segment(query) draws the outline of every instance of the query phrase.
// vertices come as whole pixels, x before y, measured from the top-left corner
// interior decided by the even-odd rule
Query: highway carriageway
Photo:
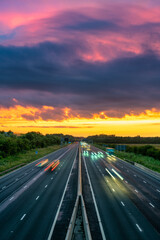
[[[47,156],[50,163],[55,159],[60,159],[60,164],[52,171],[43,171],[47,166],[37,167],[36,164],[41,161],[46,159],[46,158],[38,160],[5,176],[0,179],[0,187],[1,191],[0,196],[1,203],[0,204],[0,240],[14,239],[18,240],[19,239],[48,239],[53,223],[57,222],[57,218],[58,216],[57,211],[62,203],[62,198],[64,195],[64,190],[68,193],[73,203],[69,202],[70,215],[66,216],[67,221],[65,225],[69,224],[69,222],[77,195],[77,181],[78,181],[76,172],[77,166],[76,161],[77,163],[78,144],[73,144],[69,146],[52,153]],[[66,184],[71,175],[72,170],[75,170],[74,177],[74,182],[72,178],[71,186],[72,190],[66,188]],[[62,231],[65,233],[64,226]]]
[[[159,179],[153,177],[142,170],[126,162],[121,160],[114,156],[109,156],[103,151],[92,146],[88,154],[83,153],[83,161],[90,183],[92,187],[104,232],[106,239],[160,239],[160,198],[160,183]],[[92,212],[92,211],[88,202],[88,211]],[[88,217],[91,222],[93,217]],[[103,155],[97,154],[102,151]],[[85,192],[84,198],[87,198]],[[89,193],[87,201],[89,199]],[[86,205],[86,211],[87,209],[87,203]]]
[[[76,202],[81,196],[82,202],[83,215],[87,214],[83,219],[83,223],[85,235],[85,239],[94,239],[92,240],[107,239],[115,240],[124,239],[149,239],[159,240],[160,236],[158,232],[159,214],[159,206],[160,192],[156,191],[160,189],[160,182],[142,171],[117,158],[113,158],[109,157],[105,154],[98,158],[93,158],[91,152],[98,153],[99,149],[92,147],[87,157],[84,154],[84,150],[79,149],[79,144],[73,144],[50,154],[45,157],[23,167],[5,176],[0,178],[0,240],[15,239],[30,239],[63,240],[76,239],[75,226]],[[46,168],[59,158],[59,163],[52,172],[50,168],[45,171]],[[153,221],[154,217],[157,220]]]

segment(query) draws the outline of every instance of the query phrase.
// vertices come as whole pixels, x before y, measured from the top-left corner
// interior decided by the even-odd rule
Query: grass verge
[[[63,146],[59,145],[53,145],[55,146],[51,146],[44,148],[39,148],[35,150],[35,149],[27,151],[24,153],[19,153],[18,155],[10,156],[6,158],[0,159],[0,174],[1,176],[13,170],[34,161],[35,160],[40,158],[44,156],[61,148]],[[38,152],[37,154],[35,153]]]
[[[124,160],[127,160],[135,162],[140,164],[152,170],[160,173],[160,161],[155,159],[151,157],[145,156],[138,154],[127,152],[125,152],[115,151],[115,155],[120,158]],[[105,151],[106,151],[106,148],[105,147],[98,144],[92,144],[96,147]]]
[[[160,173],[160,161],[155,159],[151,157],[145,156],[143,156],[139,154],[132,153],[126,152],[121,152],[117,151],[116,150],[115,155],[118,157],[124,160],[129,160],[140,164],[152,170],[156,171]]]

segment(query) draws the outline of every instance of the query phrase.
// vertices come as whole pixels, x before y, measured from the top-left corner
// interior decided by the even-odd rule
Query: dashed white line
[[[152,206],[154,208],[156,207],[151,203],[149,203],[151,207]]]
[[[129,183],[127,181],[124,182]]]
[[[135,177],[136,177],[135,173],[134,176]]]
[[[138,224],[136,224],[137,227],[140,232],[142,232],[142,230]]]
[[[137,192],[138,194],[138,192],[135,188],[135,192]]]
[[[14,197],[12,197],[9,199],[10,201],[14,199]]]
[[[125,206],[125,204],[121,201],[122,206]]]
[[[142,182],[146,184],[146,181],[144,181]]]
[[[46,185],[45,187],[46,189],[48,185]]]
[[[21,220],[21,221],[25,218],[26,214],[24,214],[20,220]]]
[[[26,185],[23,187],[26,188],[28,186]]]
[[[160,192],[160,190],[158,189],[155,190],[158,192]]]
[[[112,187],[112,191],[115,192],[115,191]]]
[[[50,179],[53,180],[53,177]]]
[[[17,177],[15,181],[18,181],[20,179],[18,178]]]
[[[6,186],[5,186],[1,188],[3,189],[2,190],[6,188]]]
[[[37,196],[36,200],[40,199],[39,198],[39,196]]]

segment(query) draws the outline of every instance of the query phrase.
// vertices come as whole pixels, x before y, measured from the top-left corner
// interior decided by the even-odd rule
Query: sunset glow
[[[160,132],[160,40],[159,36],[160,28],[160,3],[155,0],[150,1],[104,0],[90,0],[79,2],[71,0],[67,1],[18,0],[14,1],[7,0],[0,3],[0,83],[0,130],[6,131],[11,130],[18,134],[30,131],[38,131],[44,134],[49,133],[58,133],[71,134],[75,136],[86,136],[96,134],[112,134],[126,136],[159,136]]]

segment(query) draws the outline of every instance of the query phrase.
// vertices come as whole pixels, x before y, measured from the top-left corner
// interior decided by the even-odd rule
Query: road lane
[[[57,168],[52,172],[46,172],[40,177],[16,199],[9,204],[5,210],[0,213],[1,240],[6,239],[47,239],[52,224],[58,207],[59,202],[60,202],[67,179],[76,154],[77,149],[77,145],[74,145],[62,158]]]
[[[106,238],[111,239],[159,239],[159,236],[152,226],[135,206],[129,199],[125,188],[124,183],[121,183],[119,178],[119,183],[117,184],[109,173],[104,169],[106,168],[102,159],[96,159],[94,160],[89,157],[85,157],[88,170],[90,176],[96,199],[100,213],[104,228],[106,236]],[[111,165],[108,172],[111,172],[112,167]]]
[[[15,172],[4,177],[0,179],[0,184],[1,188],[0,193],[0,203],[5,199],[10,196],[19,189],[33,178],[35,177],[42,172],[45,166],[43,167],[37,167],[35,164],[41,160],[37,160],[32,163],[19,169]],[[68,151],[73,147],[71,146],[69,146],[69,147],[61,149],[61,151],[59,151],[59,150],[50,154],[49,154],[48,158],[49,162],[50,162],[59,157],[63,156],[64,153]],[[44,159],[46,159],[46,157],[41,158]],[[4,187],[5,185],[5,189]]]
[[[143,213],[156,229],[159,233],[160,231],[160,227],[159,223],[160,219],[160,193],[156,190],[160,188],[160,181],[156,178],[152,176],[151,176],[142,170],[127,162],[123,161],[116,157],[107,156],[103,150],[102,152],[104,153],[104,157],[100,158],[97,158],[97,162],[99,162],[99,166],[103,172],[105,167],[109,168],[108,169],[113,175],[116,179],[118,178],[112,169],[116,170],[124,179],[124,183],[125,187],[127,190],[127,194],[129,198],[133,201],[142,213]],[[92,146],[92,150],[95,152],[102,151]]]

